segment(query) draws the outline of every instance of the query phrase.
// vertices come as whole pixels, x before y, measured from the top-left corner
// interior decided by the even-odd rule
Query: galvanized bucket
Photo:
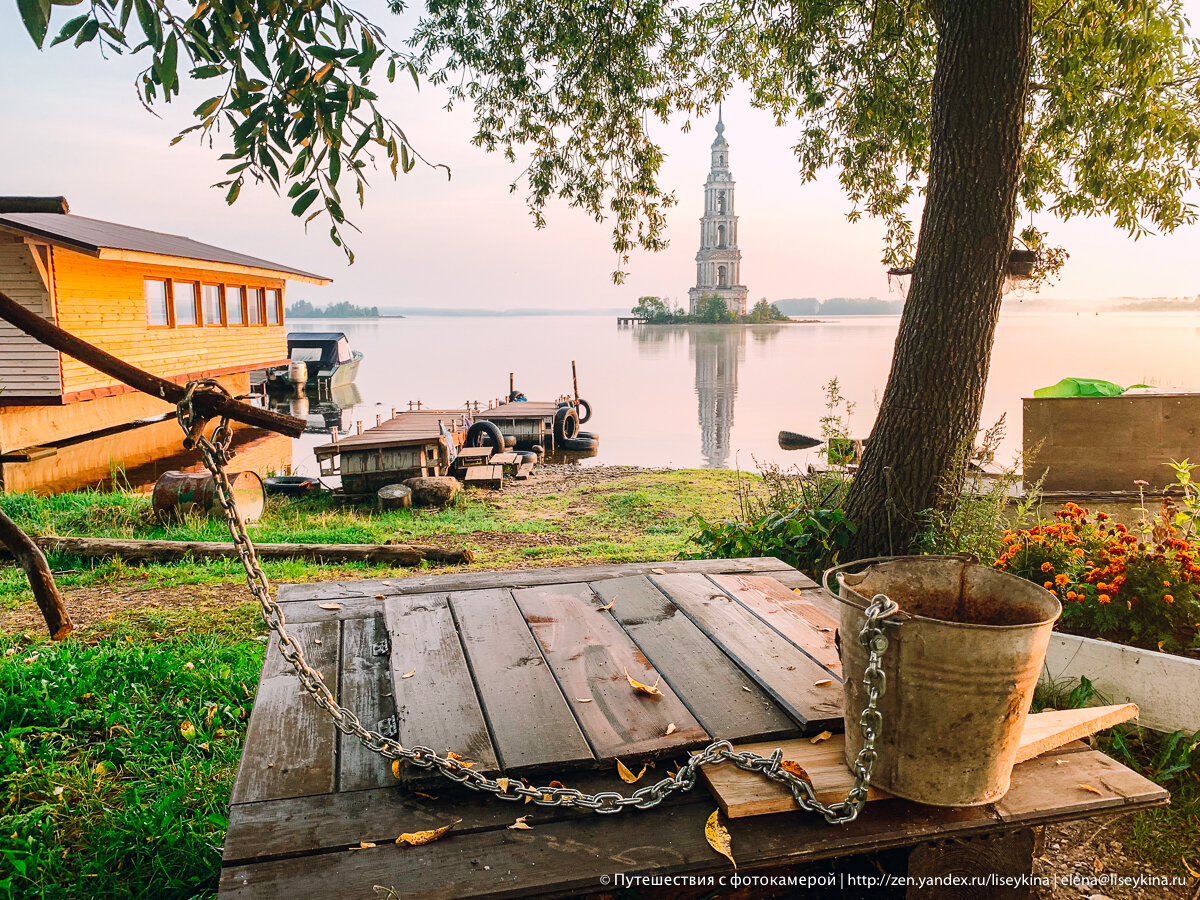
[[[839,636],[844,675],[846,760],[852,767],[862,742],[858,723],[866,704],[863,676],[868,652],[858,639],[865,620],[863,611],[875,595],[884,594],[900,605],[900,612],[885,622],[888,647],[882,659],[887,686],[878,706],[883,720],[872,784],[896,796],[933,806],[973,806],[997,801],[1007,792],[1017,749],[1054,623],[1062,612],[1056,595],[1020,577],[983,566],[969,556],[889,557],[846,564],[825,572],[826,591],[833,575],[839,584],[835,597],[842,605]]]
[[[168,471],[159,477],[152,490],[152,507],[157,518],[164,523],[178,522],[187,515],[216,516],[223,515],[215,481],[208,472],[192,472]],[[257,521],[262,515],[265,505],[265,492],[262,478],[253,472],[228,473],[234,497],[245,522]]]

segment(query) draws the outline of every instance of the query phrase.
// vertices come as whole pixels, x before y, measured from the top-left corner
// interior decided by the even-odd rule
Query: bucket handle
[[[901,555],[879,556],[855,560],[825,569],[819,585],[831,598],[840,603],[862,611],[865,607],[841,596],[839,591],[830,589],[830,577],[844,573],[851,567],[866,566],[881,563],[909,560],[958,559],[969,565],[979,565],[979,558],[968,551],[940,556],[924,555]],[[892,617],[893,621],[897,618],[907,618],[901,610],[898,615]]]

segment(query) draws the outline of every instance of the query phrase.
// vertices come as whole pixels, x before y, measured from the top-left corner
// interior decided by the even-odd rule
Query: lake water
[[[372,427],[376,415],[407,408],[408,400],[439,408],[461,408],[466,401],[496,399],[507,394],[509,372],[515,372],[516,387],[535,401],[571,392],[571,360],[577,363],[580,395],[591,403],[595,416],[584,428],[600,435],[600,454],[584,463],[754,469],[756,458],[786,464],[815,462],[813,452],[780,451],[775,440],[780,428],[819,436],[825,400],[823,385],[836,377],[843,393],[857,405],[850,422],[853,435],[867,437],[888,374],[898,317],[850,317],[803,324],[748,326],[617,326],[614,316],[527,317],[418,317],[372,320],[291,320],[289,331],[345,331],[353,348],[365,353],[356,384],[361,398],[346,418]],[[1200,390],[1200,314],[1025,314],[1007,311],[1000,320],[983,415],[985,425],[1007,415],[1004,462],[1019,450],[1021,441],[1021,398],[1066,376],[1101,378],[1126,385],[1141,382]],[[299,473],[316,474],[311,448],[329,437],[307,433],[295,446],[294,464]]]

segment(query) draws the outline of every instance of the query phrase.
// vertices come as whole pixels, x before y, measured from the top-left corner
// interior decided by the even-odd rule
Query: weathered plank
[[[381,615],[368,618],[350,619],[343,624],[339,702],[358,716],[368,728],[395,736],[397,724],[394,693],[389,665],[389,643],[386,623]],[[338,791],[354,791],[396,784],[388,760],[369,750],[356,738],[344,735],[339,730],[337,734],[338,748]]]
[[[513,594],[598,760],[662,754],[706,742],[709,736],[668,683],[660,681],[660,675],[609,613],[598,609],[601,604],[588,584],[563,584],[517,590]],[[625,674],[650,686],[657,683],[662,696],[648,696],[632,689]],[[666,733],[672,724],[675,731]]]
[[[304,693],[291,665],[279,652],[278,636],[272,634],[267,650],[231,801],[237,803],[327,793],[335,789],[335,727],[330,716]],[[335,695],[338,686],[339,624],[336,620],[317,623],[289,625],[289,631],[303,649],[307,663],[321,673]]]
[[[511,594],[508,590],[493,589],[450,594],[449,600],[501,766],[508,771],[526,771],[550,764],[566,767],[593,764],[594,757],[571,710]]]
[[[778,559],[764,557],[760,558],[676,561],[595,565],[572,567],[550,567],[512,571],[475,571],[341,582],[331,581],[280,585],[277,597],[282,604],[303,601],[339,601],[382,594],[388,596],[426,593],[440,591],[447,592],[494,588],[514,588],[570,582],[593,582],[611,578],[660,573],[765,574],[778,573],[783,577],[803,579],[793,586],[813,586],[811,581]]]
[[[799,727],[784,712],[644,575],[594,582],[591,587],[600,599],[599,605],[612,604],[612,613],[659,673],[680,692],[681,698],[708,732],[716,739],[740,740],[782,738],[799,734]]]
[[[391,667],[400,740],[405,746],[426,746],[441,754],[451,750],[476,763],[479,771],[495,772],[498,764],[445,594],[438,593],[388,599],[383,605],[391,645]]]
[[[835,643],[838,621],[811,603],[801,594],[795,592],[769,576],[715,575],[709,578],[720,588],[747,607],[769,625],[836,675],[841,676],[841,662]]]
[[[651,580],[704,631],[707,636],[720,647],[799,723],[818,729],[841,722],[842,687],[835,675],[763,622],[745,607],[727,595],[701,574],[651,575]]]

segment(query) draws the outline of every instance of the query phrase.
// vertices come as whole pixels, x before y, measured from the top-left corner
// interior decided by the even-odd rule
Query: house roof
[[[53,212],[15,212],[1,211],[0,228],[17,232],[25,236],[100,258],[136,260],[144,256],[169,258],[173,261],[192,260],[215,264],[219,267],[256,270],[318,284],[328,284],[331,278],[221,248],[184,237],[68,214]]]

